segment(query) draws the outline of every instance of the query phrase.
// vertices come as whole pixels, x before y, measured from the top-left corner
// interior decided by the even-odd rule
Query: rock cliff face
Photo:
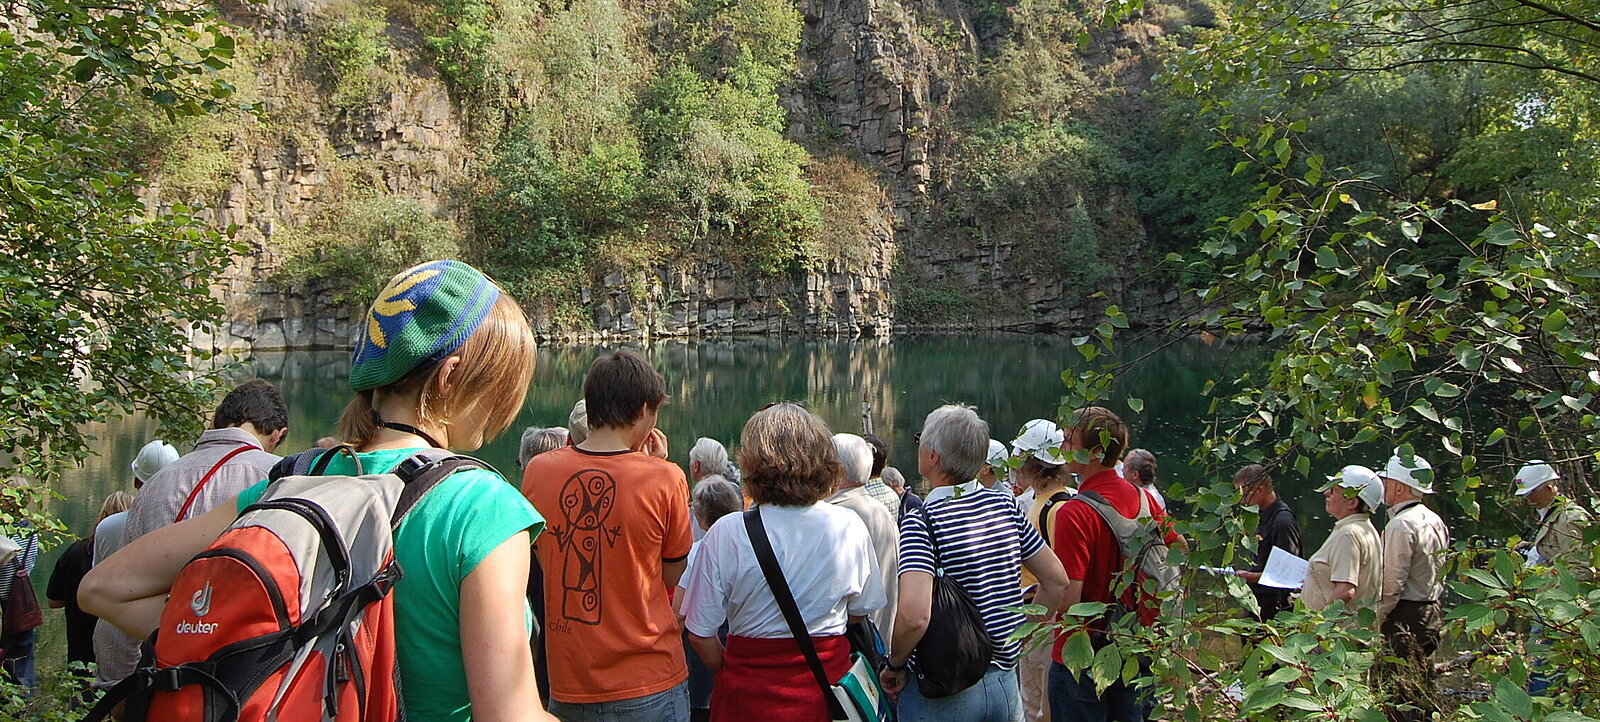
[[[947,125],[956,111],[979,44],[963,5],[953,0],[800,0],[804,24],[797,81],[782,97],[791,136],[815,147],[819,138],[880,174],[884,197],[872,200],[887,222],[872,232],[865,252],[811,271],[779,276],[758,274],[717,258],[659,268],[617,268],[597,275],[582,295],[594,332],[563,335],[594,337],[792,333],[876,335],[899,329],[979,327],[1045,329],[1092,324],[1103,303],[1117,302],[1136,317],[1155,317],[1176,298],[1124,290],[1120,273],[1104,289],[1106,297],[1084,304],[1085,289],[1068,288],[1054,268],[1032,262],[1016,242],[991,242],[946,228],[951,146]],[[428,214],[459,219],[464,201],[460,189],[478,163],[468,137],[472,123],[425,57],[417,32],[391,17],[395,77],[376,103],[342,108],[333,102],[306,45],[317,16],[335,0],[273,0],[224,8],[231,20],[249,30],[250,82],[265,119],[221,132],[226,166],[233,169],[212,212],[218,225],[236,225],[255,252],[237,260],[218,289],[230,315],[203,344],[234,349],[346,347],[356,338],[362,300],[344,298],[333,283],[291,278],[271,240],[315,223],[359,186],[411,198]],[[1096,209],[1125,233],[1127,258],[1139,258],[1145,249],[1136,211],[1125,193],[1115,192]],[[907,318],[895,301],[935,286],[951,300],[943,317]],[[159,173],[151,189],[151,203],[169,202]],[[928,23],[937,24],[939,44],[930,43]]]

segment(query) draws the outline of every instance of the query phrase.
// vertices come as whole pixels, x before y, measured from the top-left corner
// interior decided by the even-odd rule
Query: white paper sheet
[[[1288,589],[1296,589],[1302,587],[1309,568],[1309,562],[1278,547],[1273,546],[1259,582],[1260,585]]]

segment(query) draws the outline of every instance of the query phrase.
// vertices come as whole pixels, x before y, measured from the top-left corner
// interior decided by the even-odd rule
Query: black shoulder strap
[[[342,444],[329,449],[313,448],[280,459],[268,473],[268,481],[275,481],[289,476],[310,475],[321,475],[332,461],[342,453],[349,455],[356,465],[357,475],[362,473],[361,463],[353,446]]]
[[[1068,501],[1074,497],[1063,489],[1056,492],[1049,497],[1041,510],[1039,518],[1038,529],[1047,548],[1051,547],[1049,518],[1052,509],[1062,502]]]
[[[832,682],[828,679],[810,635],[773,551],[757,506],[745,512],[743,517],[756,559],[795,640],[806,657],[811,670],[827,704],[831,719],[838,720],[847,719],[844,710],[832,692]]]
[[[402,461],[393,471],[404,483],[404,488],[397,502],[391,524],[392,529],[397,528],[406,515],[426,494],[447,478],[457,472],[472,469],[479,469],[498,473],[492,466],[473,457],[453,454],[447,451],[438,449],[429,449],[420,452]]]

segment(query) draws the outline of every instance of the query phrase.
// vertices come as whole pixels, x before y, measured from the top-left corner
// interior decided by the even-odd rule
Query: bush
[[[460,256],[455,224],[427,212],[416,200],[397,196],[369,195],[332,208],[304,227],[285,229],[272,236],[271,243],[283,260],[273,278],[284,285],[309,280],[328,280],[334,288],[336,304],[363,303],[372,298],[395,273],[426,260]]]
[[[387,11],[382,7],[367,6],[358,0],[340,0],[322,9],[313,25],[314,47],[330,88],[330,98],[335,106],[348,107],[368,103],[375,93],[389,85],[393,80],[386,67],[391,50],[387,35]]]
[[[1015,120],[979,126],[963,143],[957,166],[961,220],[977,227],[988,242],[1014,244],[1020,251],[1013,261],[1033,268],[1042,263],[1060,276],[1068,287],[1090,291],[1110,276],[1111,268],[1104,257],[1102,240],[1112,236],[1097,223],[1086,200],[1107,198],[1113,185],[1122,183],[1127,175],[1121,160],[1089,130],[1060,124]]]

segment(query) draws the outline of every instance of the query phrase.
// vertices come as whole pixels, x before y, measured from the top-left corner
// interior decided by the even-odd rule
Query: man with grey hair
[[[730,466],[728,452],[722,443],[707,437],[699,437],[689,452],[690,474],[691,480],[696,481],[711,475],[720,475],[728,478],[727,470]]]
[[[885,485],[896,493],[900,502],[900,507],[896,520],[903,520],[907,513],[922,506],[923,500],[913,491],[909,487],[904,475],[896,467],[885,467],[881,474],[881,480]]]
[[[875,581],[883,585],[888,600],[885,606],[869,615],[878,628],[887,645],[891,643],[898,586],[898,525],[893,514],[867,492],[864,485],[871,471],[872,453],[868,444],[861,436],[841,433],[833,435],[832,440],[843,468],[843,473],[835,492],[825,501],[854,511],[865,524],[872,542],[882,576]]]
[[[528,427],[522,434],[519,445],[518,464],[519,468],[525,467],[528,461],[539,454],[555,450],[566,446],[568,442],[568,431],[561,427]]]
[[[903,494],[889,486],[881,474],[887,466],[888,448],[884,441],[875,435],[869,433],[862,437],[871,449],[872,461],[867,481],[864,486],[868,493],[887,508],[898,520],[904,517]]]
[[[888,693],[899,695],[899,710],[903,719],[1018,719],[1022,707],[1016,668],[1021,644],[1010,637],[1027,619],[1016,610],[1023,602],[1020,573],[1025,566],[1040,581],[1035,603],[1051,611],[1057,609],[1068,580],[1060,561],[1026,520],[1010,494],[980,487],[968,492],[929,500],[905,517],[900,529],[899,596],[893,643],[880,679]],[[993,647],[990,668],[979,682],[950,696],[925,696],[908,668],[924,662],[912,654],[928,629],[932,611],[934,576],[938,569],[968,593],[978,609]],[[968,482],[976,477],[988,454],[989,427],[970,406],[949,404],[930,413],[919,436],[918,469],[936,489]],[[1031,621],[1047,621],[1049,612]]]

